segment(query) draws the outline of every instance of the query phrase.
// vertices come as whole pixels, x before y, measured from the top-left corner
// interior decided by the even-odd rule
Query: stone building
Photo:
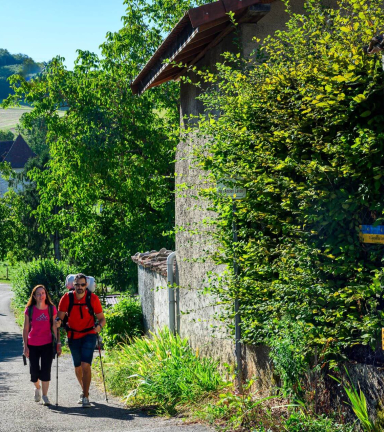
[[[15,141],[0,141],[0,162],[6,162],[10,163],[11,167],[15,172],[19,172],[23,171],[25,165],[28,159],[35,157],[36,155],[31,149],[20,134],[19,134]],[[8,180],[0,176],[0,198],[4,196],[8,189]],[[22,188],[22,185],[19,185],[18,188]]]
[[[246,57],[257,47],[254,37],[262,40],[267,36],[284,27],[289,17],[283,2],[278,0],[221,0],[189,10],[167,37],[133,82],[132,89],[135,94],[140,94],[149,89],[171,80],[177,80],[182,76],[188,76],[193,83],[196,76],[185,67],[174,66],[180,64],[215,70],[215,64],[223,61],[222,53],[227,52],[239,52]],[[209,271],[219,270],[211,263],[202,260],[209,250],[205,235],[191,235],[186,231],[180,230],[176,235],[176,250],[177,264],[175,280],[179,287],[176,293],[176,328],[180,335],[188,337],[193,347],[199,347],[200,352],[230,363],[234,362],[234,345],[223,325],[214,318],[218,308],[214,299],[202,294]],[[153,329],[168,322],[167,290],[161,288],[167,287],[167,279],[162,275],[161,264],[169,252],[164,250],[158,254],[154,251],[132,257],[139,267],[139,293],[143,301],[144,313],[148,329]],[[192,136],[179,143],[176,156],[176,183],[199,184],[201,172],[194,167],[191,161]],[[180,122],[181,132],[185,127],[185,120],[191,115],[203,114],[203,105],[197,98],[204,87],[198,87],[182,80],[180,87]],[[200,223],[209,213],[195,206],[196,201],[188,195],[181,197],[176,195],[176,225],[187,229]],[[250,376],[257,374],[262,385],[263,379],[270,381],[268,355],[267,347],[248,347],[243,352],[246,368],[245,372]],[[291,0],[292,11],[301,14],[304,10],[304,0]],[[237,23],[236,34],[228,13],[233,12]]]
[[[176,313],[176,329],[182,337],[188,337],[192,347],[199,348],[199,352],[232,364],[236,361],[233,341],[228,335],[222,324],[214,319],[218,307],[215,300],[202,292],[206,283],[207,274],[211,271],[221,271],[212,264],[201,260],[209,249],[207,245],[207,235],[191,235],[186,231],[180,230],[176,235],[176,266],[167,268],[166,261],[171,252],[165,249],[137,254],[131,258],[138,264],[139,292],[142,301],[146,330],[155,330],[170,323],[171,310],[173,306]],[[221,54],[228,51],[240,50],[246,56],[256,48],[254,37],[262,40],[279,29],[283,29],[288,17],[283,2],[279,0],[221,0],[188,11],[171,32],[132,84],[133,93],[140,94],[150,88],[171,80],[176,80],[183,75],[189,77],[192,82],[195,78],[187,69],[173,66],[181,63],[214,70],[216,64],[222,60]],[[373,362],[367,360],[361,363],[353,362],[347,365],[352,382],[364,392],[372,419],[382,410],[384,395],[384,371]],[[267,346],[245,346],[242,351],[244,378],[257,377],[256,385],[268,389],[273,381]],[[176,159],[176,183],[187,183],[199,186],[201,172],[194,167],[190,156],[191,144],[200,144],[190,136],[178,144]],[[187,194],[183,196],[176,196],[176,226],[188,228],[200,223],[208,214],[201,206],[197,207],[194,199]],[[189,115],[203,114],[203,107],[197,98],[202,89],[183,81],[180,87],[180,121],[181,133]],[[337,409],[345,398],[336,382],[326,376],[323,390],[328,399],[327,404]],[[171,273],[177,286],[174,302],[168,298],[167,282]],[[304,0],[291,0],[290,4],[294,13],[303,13]],[[233,28],[226,13],[233,11],[238,24],[235,45]],[[323,0],[327,6],[337,7],[336,0]],[[349,419],[354,420],[352,410]]]

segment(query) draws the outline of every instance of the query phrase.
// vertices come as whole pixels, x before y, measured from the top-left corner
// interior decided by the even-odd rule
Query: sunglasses
[[[88,284],[84,283],[75,283],[74,286],[77,287],[82,286],[80,287],[84,287]]]

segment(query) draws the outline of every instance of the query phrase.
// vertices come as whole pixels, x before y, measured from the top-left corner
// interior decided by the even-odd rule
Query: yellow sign
[[[384,328],[382,328],[382,350],[384,350]]]
[[[383,235],[373,234],[364,234],[360,233],[360,240],[364,243],[365,243],[384,244],[384,237]]]

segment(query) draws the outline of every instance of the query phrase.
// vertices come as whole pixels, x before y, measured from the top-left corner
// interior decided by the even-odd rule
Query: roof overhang
[[[221,0],[208,4],[189,10],[173,29],[158,49],[131,84],[133,94],[141,94],[146,90],[168,81],[177,79],[191,66],[201,59],[207,51],[215,46],[228,34],[235,29],[228,13],[233,12],[236,23],[256,23],[270,11],[270,4],[275,0]]]

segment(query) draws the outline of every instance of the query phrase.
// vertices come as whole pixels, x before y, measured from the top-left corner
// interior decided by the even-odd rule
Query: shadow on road
[[[18,333],[14,333],[2,332],[0,330],[0,363],[12,360],[16,357],[20,357],[20,366],[22,367],[23,363],[22,362],[22,358],[23,346],[22,335]]]
[[[147,414],[143,412],[137,411],[134,412],[122,407],[111,405],[113,404],[100,404],[96,402],[92,402],[93,407],[85,409],[80,406],[67,407],[51,405],[50,408],[52,411],[68,415],[72,415],[81,417],[98,418],[110,418],[116,420],[132,420],[136,417],[141,417],[143,418],[152,417]]]
[[[4,372],[0,372],[0,399],[3,399],[4,396],[9,395],[10,389],[11,388],[7,385],[5,385],[6,375],[9,375]]]

